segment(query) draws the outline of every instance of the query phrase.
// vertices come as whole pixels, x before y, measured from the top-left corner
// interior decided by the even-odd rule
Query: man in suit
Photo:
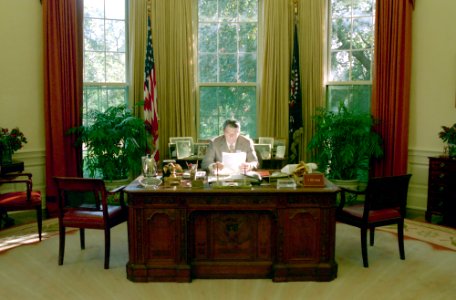
[[[210,141],[206,154],[202,162],[202,169],[212,172],[217,169],[221,171],[224,167],[222,162],[223,152],[246,152],[246,162],[240,165],[240,171],[248,171],[257,168],[258,164],[258,158],[255,151],[253,141],[245,136],[240,135],[240,123],[236,120],[226,120],[223,126],[224,130],[224,134],[215,138]]]

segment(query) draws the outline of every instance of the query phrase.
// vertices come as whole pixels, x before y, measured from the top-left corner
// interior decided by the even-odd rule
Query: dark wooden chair
[[[397,224],[397,230],[400,258],[405,259],[403,228],[406,208],[408,188],[411,174],[396,176],[384,177],[370,178],[365,191],[355,191],[341,188],[341,200],[336,212],[336,217],[337,221],[361,228],[361,242],[363,263],[364,267],[368,267],[367,240],[367,231],[370,230],[370,245],[374,246],[374,235],[376,227],[393,224]],[[346,194],[349,193],[365,196],[364,203],[346,206]]]
[[[32,177],[32,173],[15,173],[11,174],[5,174],[0,177],[0,185],[7,184],[15,184],[18,188],[22,184],[25,186],[23,191],[19,191],[0,193],[0,215],[3,221],[7,223],[10,219],[7,214],[8,212],[15,211],[36,210],[39,240],[41,241],[42,233],[42,200],[40,191],[33,191]]]
[[[124,201],[123,186],[108,192],[105,187],[104,181],[100,179],[77,178],[65,177],[54,177],[55,182],[58,190],[58,207],[59,229],[59,253],[58,264],[63,265],[65,242],[65,231],[66,227],[80,228],[80,243],[81,249],[85,249],[85,229],[96,229],[104,231],[105,241],[105,253],[104,268],[109,270],[110,246],[110,229],[115,226],[127,220],[128,216],[128,209]],[[108,205],[108,195],[119,195],[119,205]]]

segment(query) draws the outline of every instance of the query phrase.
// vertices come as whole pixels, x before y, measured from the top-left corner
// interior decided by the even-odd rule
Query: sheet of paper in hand
[[[224,168],[222,171],[228,172],[230,174],[239,174],[240,172],[240,165],[246,161],[246,152],[239,152],[233,153],[223,152],[222,155],[222,162],[224,166]]]

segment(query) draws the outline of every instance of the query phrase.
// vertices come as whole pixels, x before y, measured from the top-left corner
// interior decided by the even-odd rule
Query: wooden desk
[[[134,282],[163,281],[190,282],[193,278],[270,278],[274,281],[330,281],[337,277],[337,264],[335,260],[335,215],[337,187],[328,181],[325,188],[314,188],[278,189],[273,186],[265,187],[261,186],[248,188],[212,188],[207,185],[203,188],[165,187],[161,186],[156,190],[148,190],[141,188],[135,179],[125,190],[128,196],[129,214],[128,224],[129,258],[127,265],[127,278]]]

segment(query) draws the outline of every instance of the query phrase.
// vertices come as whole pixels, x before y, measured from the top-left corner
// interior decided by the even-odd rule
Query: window
[[[199,122],[199,139],[207,139],[221,134],[223,122],[229,118],[238,119],[241,123],[242,133],[256,138],[257,71],[258,12],[258,0],[198,0],[198,48],[197,52],[198,68]]]
[[[84,1],[84,76],[83,99],[84,123],[86,123],[85,117],[87,112],[92,109],[103,110],[111,106],[128,103],[128,89],[126,72],[127,68],[126,63],[126,51],[127,47],[126,42],[126,0],[91,0],[89,1]]]
[[[327,90],[327,95],[328,107],[332,107],[336,110],[341,100],[350,108],[366,112],[370,111],[370,106],[372,82],[372,71],[374,40],[375,0],[330,0],[330,14],[329,55]]]

